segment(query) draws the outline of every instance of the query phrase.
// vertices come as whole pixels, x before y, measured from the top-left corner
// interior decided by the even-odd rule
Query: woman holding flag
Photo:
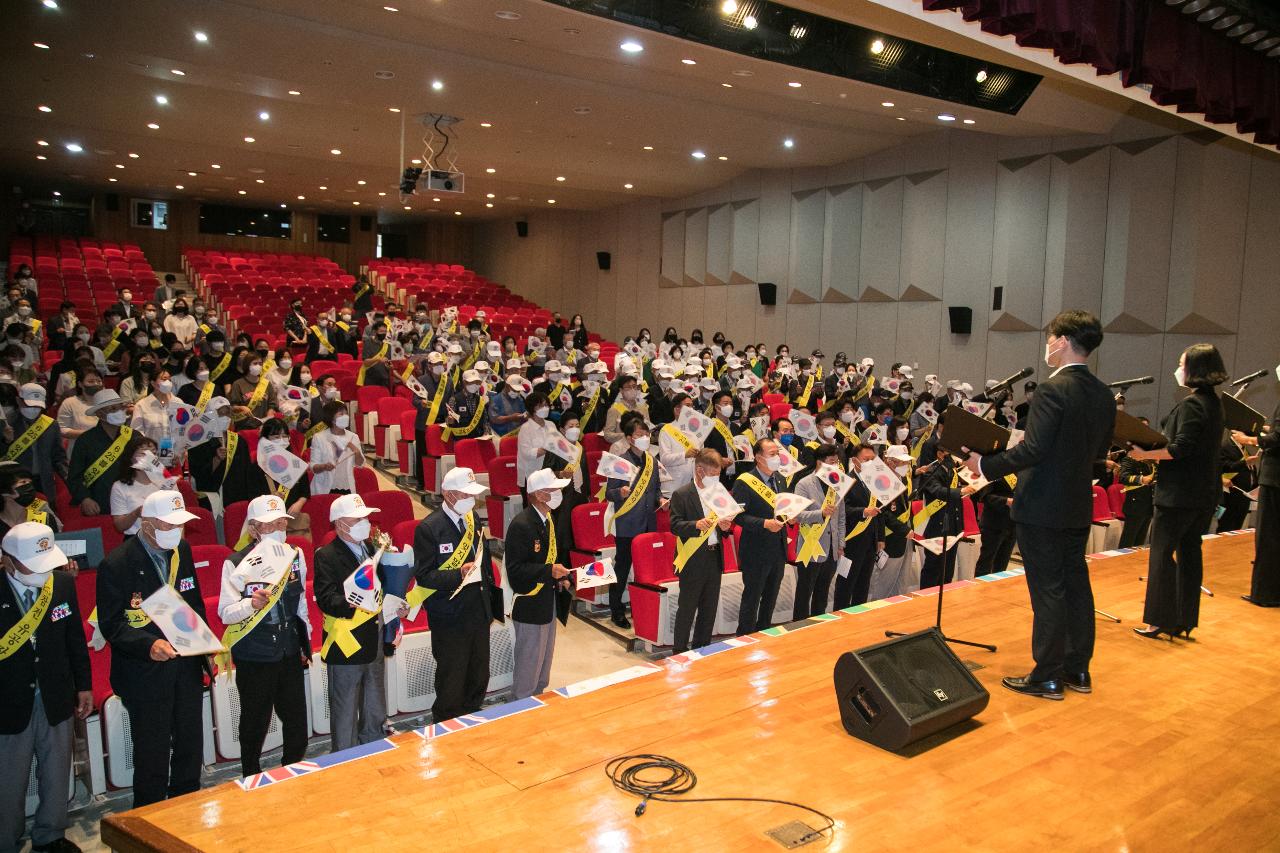
[[[245,359],[245,375],[233,382],[230,389],[229,397],[233,407],[232,412],[238,428],[243,429],[251,429],[258,428],[262,422],[276,406],[276,395],[271,385],[270,375],[274,365],[264,365],[264,359],[256,353]]]
[[[834,443],[822,443],[813,451],[815,466],[814,472],[799,481],[794,490],[797,495],[809,499],[809,508],[799,514],[795,520],[800,524],[800,544],[797,556],[797,572],[792,620],[800,620],[826,612],[831,583],[837,571],[837,562],[842,555],[846,526],[846,515],[843,503],[844,494],[853,485],[842,470],[839,450]]]
[[[636,473],[630,481],[611,479],[607,482],[606,498],[612,506],[611,526],[615,534],[616,549],[615,570],[617,581],[610,585],[609,601],[613,624],[622,629],[629,629],[632,623],[627,619],[623,596],[630,573],[632,561],[632,542],[639,534],[656,530],[656,512],[666,507],[667,501],[662,499],[656,459],[649,454],[650,432],[643,416],[637,412],[629,412],[621,418],[620,428],[628,447],[622,457],[636,467]]]

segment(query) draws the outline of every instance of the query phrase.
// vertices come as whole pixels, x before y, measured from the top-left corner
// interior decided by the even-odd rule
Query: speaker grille
[[[975,692],[967,672],[944,649],[938,650],[939,640],[929,634],[915,638],[860,652],[859,657],[896,703],[909,722],[913,722],[936,710],[953,705],[972,696]]]

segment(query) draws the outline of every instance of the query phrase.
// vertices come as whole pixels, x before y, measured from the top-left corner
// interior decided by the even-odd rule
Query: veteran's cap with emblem
[[[182,494],[175,490],[163,490],[151,493],[144,501],[141,512],[141,517],[155,519],[171,524],[182,524],[197,519],[197,516],[187,511]]]
[[[367,507],[360,495],[353,494],[341,496],[332,502],[330,509],[330,522],[345,518],[364,518],[381,510],[375,508]]]
[[[454,467],[445,477],[442,483],[441,491],[450,491],[461,492],[471,495],[480,495],[486,491],[486,487],[476,481],[474,473],[471,468],[461,467]]]
[[[47,525],[36,522],[23,522],[14,526],[6,533],[0,546],[6,554],[21,564],[31,572],[39,574],[67,565],[68,559],[55,542],[53,531]]]
[[[287,512],[283,500],[275,495],[262,495],[252,500],[247,509],[247,520],[263,523],[273,522],[280,519],[289,519],[293,518]]]

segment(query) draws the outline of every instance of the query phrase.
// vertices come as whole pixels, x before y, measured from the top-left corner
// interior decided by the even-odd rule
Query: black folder
[[[937,443],[952,454],[962,454],[964,448],[983,454],[996,452],[1006,449],[1010,436],[1010,431],[990,421],[972,414],[960,407],[948,406],[942,416],[945,420],[943,434]]]
[[[1232,396],[1223,393],[1221,398],[1223,403],[1225,419],[1225,424],[1228,429],[1240,431],[1252,436],[1259,435],[1266,420],[1265,416],[1256,410]]]
[[[1168,439],[1161,433],[1149,427],[1133,416],[1117,409],[1113,438],[1114,443],[1121,446],[1124,441],[1146,450],[1159,448],[1168,445]]]

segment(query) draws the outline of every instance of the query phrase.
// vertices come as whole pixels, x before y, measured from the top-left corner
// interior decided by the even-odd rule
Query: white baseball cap
[[[885,450],[884,454],[885,458],[899,461],[908,462],[913,461],[910,452],[905,445],[891,445]]]
[[[173,490],[163,490],[151,493],[144,501],[141,512],[141,517],[155,519],[171,524],[183,524],[199,518],[186,509],[184,499],[180,491]]]
[[[446,360],[445,354],[438,351],[431,351],[427,356],[426,360],[430,364],[444,363]]]
[[[589,373],[596,373],[607,374],[607,365],[602,361],[597,360],[586,365],[584,372]]]
[[[46,405],[46,393],[45,388],[35,383],[25,383],[20,387],[19,394],[22,402],[29,406],[43,409]]]
[[[501,345],[499,341],[490,340],[486,346],[486,352],[495,354],[496,355],[500,355],[502,350]]]
[[[514,390],[523,390],[525,380],[521,375],[512,373],[505,379],[505,384]]]
[[[557,373],[565,369],[559,360],[551,359],[544,364],[544,372],[549,374],[552,373]]]
[[[330,523],[345,518],[364,518],[380,510],[376,508],[371,508],[366,506],[361,496],[356,494],[342,496],[333,501],[330,508],[329,517]]]
[[[869,357],[864,357],[860,363],[864,366],[874,366],[874,360]]]
[[[557,478],[553,469],[543,468],[535,471],[528,476],[526,484],[526,492],[532,492],[553,489],[561,489],[569,484],[571,480]]]
[[[520,357],[514,357],[507,360],[505,364],[506,369],[511,370],[522,370],[525,366],[525,362]]]
[[[735,355],[730,355],[725,357],[725,365],[727,369],[733,370],[740,369],[743,365],[742,360]]]
[[[461,345],[456,342],[448,344],[447,351],[449,355],[461,355],[462,351]]]
[[[471,495],[479,495],[485,492],[486,488],[476,481],[474,473],[469,467],[455,467],[444,477],[441,487],[441,491],[450,491],[461,492]]]
[[[292,516],[287,513],[283,500],[275,495],[262,495],[252,500],[247,509],[246,519],[263,523],[273,522],[282,518],[291,520]]]
[[[476,361],[473,366],[476,372],[483,374],[490,372],[490,363],[482,359]]]
[[[481,375],[479,371],[475,369],[469,369],[464,372],[462,376],[464,383],[475,382],[481,382]]]
[[[67,565],[68,559],[57,545],[52,531],[47,525],[29,521],[16,524],[6,533],[0,546],[6,554],[34,573],[42,573]]]

